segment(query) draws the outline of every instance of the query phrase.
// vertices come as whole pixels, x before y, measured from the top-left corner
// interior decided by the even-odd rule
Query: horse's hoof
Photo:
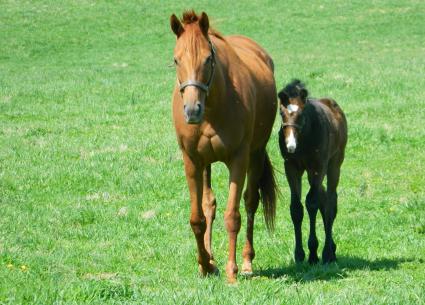
[[[227,276],[227,280],[228,284],[235,285],[237,284],[237,278],[236,273],[235,275],[229,276]]]
[[[227,278],[228,283],[233,284],[237,281],[237,277],[238,269],[237,265],[234,262],[230,261],[227,264],[226,268],[226,272]]]
[[[241,275],[248,276],[252,275],[253,274],[252,267],[252,263],[249,261],[244,261],[242,266]]]
[[[214,261],[210,260],[209,264],[205,267],[200,264],[198,265],[200,274],[203,276],[214,275],[219,275],[219,271]]]

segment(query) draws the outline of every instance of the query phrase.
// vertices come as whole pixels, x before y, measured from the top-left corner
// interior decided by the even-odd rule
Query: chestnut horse
[[[229,240],[229,254],[226,269],[227,278],[231,282],[236,280],[238,269],[236,261],[236,243],[241,224],[239,208],[242,191],[247,174],[247,185],[244,197],[247,216],[247,231],[246,242],[243,252],[243,272],[252,272],[252,261],[254,257],[253,236],[254,217],[261,197],[267,228],[273,228],[275,213],[276,187],[272,167],[266,151],[266,145],[270,136],[277,109],[276,89],[273,72],[273,63],[266,51],[253,41],[243,36],[223,36],[210,28],[207,14],[196,15],[192,10],[184,13],[181,21],[173,14],[170,19],[171,28],[177,37],[174,54],[177,78],[172,98],[174,123],[178,142],[182,152],[186,177],[189,189],[191,209],[190,222],[197,243],[199,268],[203,275],[217,272],[211,246],[211,232],[216,209],[216,202],[211,186],[211,163],[218,161],[224,162],[229,171],[229,193],[224,218]]]
[[[302,244],[301,227],[303,216],[303,207],[301,203],[301,178],[304,172],[307,171],[310,188],[306,198],[306,206],[310,220],[310,233],[308,242],[309,254],[308,262],[313,264],[318,262],[317,250],[318,244],[315,229],[317,211],[320,210],[324,223],[326,237],[322,255],[323,262],[328,263],[336,260],[336,246],[332,236],[332,227],[337,211],[337,188],[340,176],[340,169],[344,159],[345,148],[347,141],[347,124],[345,116],[338,104],[333,99],[308,99],[308,92],[303,83],[298,80],[294,80],[279,93],[280,105],[280,111],[283,123],[279,132],[279,144],[282,156],[284,160],[285,171],[291,194],[290,211],[295,233],[295,262],[304,261],[305,255]],[[327,176],[327,185],[326,192],[322,184],[325,176]]]

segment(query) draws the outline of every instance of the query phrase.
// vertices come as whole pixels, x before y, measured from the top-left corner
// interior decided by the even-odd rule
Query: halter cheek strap
[[[180,92],[183,93],[184,89],[189,86],[193,86],[198,88],[205,92],[208,95],[210,85],[211,85],[214,76],[215,68],[215,56],[216,52],[210,40],[208,40],[211,52],[211,71],[209,79],[207,83],[205,84],[196,80],[192,80],[190,79],[180,84],[179,87]]]

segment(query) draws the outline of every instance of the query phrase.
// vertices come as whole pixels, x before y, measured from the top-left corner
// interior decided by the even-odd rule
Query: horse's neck
[[[239,58],[233,48],[223,39],[212,36],[213,45],[216,49],[217,54],[215,71],[212,89],[211,96],[214,100],[214,104],[220,104],[225,102],[227,97],[230,92],[235,93],[234,83],[235,79],[238,75],[236,71],[233,73],[232,69],[240,68],[243,63],[241,63]]]

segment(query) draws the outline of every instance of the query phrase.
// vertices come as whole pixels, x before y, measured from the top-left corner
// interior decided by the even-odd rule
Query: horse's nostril
[[[197,102],[196,107],[197,105],[196,114],[199,116],[200,115],[202,111],[202,107],[201,103]]]

